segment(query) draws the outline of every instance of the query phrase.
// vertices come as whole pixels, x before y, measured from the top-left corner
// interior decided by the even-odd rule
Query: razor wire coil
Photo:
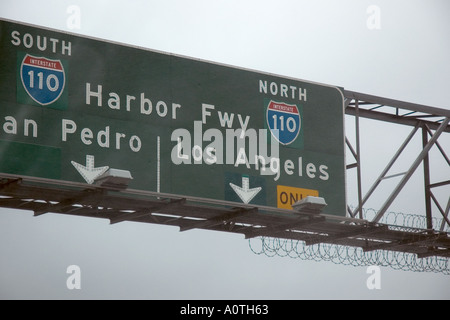
[[[306,246],[305,241],[261,236],[257,238],[249,239],[249,246],[252,252],[258,255],[264,254],[269,257],[289,257],[295,259],[307,260],[319,262],[326,261],[336,264],[347,265],[356,267],[361,266],[371,266],[375,265],[383,267],[389,267],[396,270],[419,272],[427,272],[442,273],[446,275],[450,275],[450,258],[434,256],[421,258],[418,258],[416,254],[412,253],[384,250],[365,251],[359,247],[354,247],[335,244],[321,243]],[[426,223],[426,217],[417,215],[409,215],[401,213],[388,212],[383,218],[381,222],[389,225],[389,228],[412,232],[425,229]],[[373,209],[363,209],[364,218],[369,220],[375,216],[377,211]],[[442,219],[433,218],[433,225],[438,226],[442,223]],[[447,224],[443,231],[450,232],[449,227]]]

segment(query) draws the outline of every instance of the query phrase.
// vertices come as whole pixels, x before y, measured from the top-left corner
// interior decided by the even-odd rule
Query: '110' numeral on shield
[[[54,92],[58,90],[59,86],[59,81],[56,75],[52,74],[49,74],[46,79],[46,88],[51,91]],[[41,90],[43,89],[44,76],[43,72],[39,72],[38,74],[37,72],[38,82],[38,89]],[[34,88],[34,79],[35,79],[33,70],[32,70],[28,72],[29,78],[29,84],[30,88]],[[53,79],[53,84],[52,82]]]

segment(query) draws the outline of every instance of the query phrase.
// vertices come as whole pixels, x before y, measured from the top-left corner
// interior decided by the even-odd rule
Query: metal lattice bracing
[[[426,207],[427,229],[435,229],[443,230],[445,223],[450,224],[448,217],[450,202],[450,195],[445,207],[438,202],[433,192],[433,188],[450,185],[450,180],[439,181],[431,183],[430,176],[429,152],[433,145],[437,147],[450,168],[450,161],[445,149],[439,142],[439,137],[444,133],[450,133],[450,110],[441,109],[363,94],[347,91],[345,95],[347,99],[346,113],[355,116],[356,124],[357,146],[355,150],[347,139],[347,144],[356,160],[356,162],[347,166],[348,170],[357,167],[358,193],[358,207],[354,210],[348,212],[354,217],[358,215],[362,218],[362,208],[375,190],[383,180],[394,176],[386,176],[389,170],[418,131],[422,131],[422,148],[408,170],[396,175],[403,177],[395,189],[382,206],[373,222],[378,222],[386,212],[389,207],[416,170],[423,162],[424,174],[424,195]],[[363,117],[413,127],[411,132],[369,190],[363,198],[361,190],[361,180],[359,128],[359,117]],[[439,226],[432,226],[432,203],[433,201],[443,219],[443,223]]]

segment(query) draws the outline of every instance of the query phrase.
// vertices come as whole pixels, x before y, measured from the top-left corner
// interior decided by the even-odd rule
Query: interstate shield
[[[43,57],[38,57],[26,54],[23,60],[22,59],[20,74],[22,83],[24,88],[28,94],[34,101],[43,106],[51,104],[58,100],[64,90],[65,82],[65,74],[63,65],[60,60],[54,60]]]
[[[288,104],[281,102],[270,101],[267,107],[267,113],[266,117],[268,126],[273,136],[283,145],[288,145],[294,142],[298,136],[300,132],[301,128],[301,118],[300,113],[298,107],[294,104]]]

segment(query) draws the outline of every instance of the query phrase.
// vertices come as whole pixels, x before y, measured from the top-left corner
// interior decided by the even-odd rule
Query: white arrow
[[[95,168],[94,165],[94,156],[90,155],[86,155],[86,166],[80,164],[74,161],[71,161],[72,164],[86,181],[89,184],[93,184],[96,178],[97,178],[108,170],[109,168],[110,167],[106,166]]]
[[[229,184],[243,202],[247,204],[263,189],[260,187],[250,189],[249,186],[249,177],[247,176],[242,176],[242,187],[240,187],[232,183],[229,183]]]

